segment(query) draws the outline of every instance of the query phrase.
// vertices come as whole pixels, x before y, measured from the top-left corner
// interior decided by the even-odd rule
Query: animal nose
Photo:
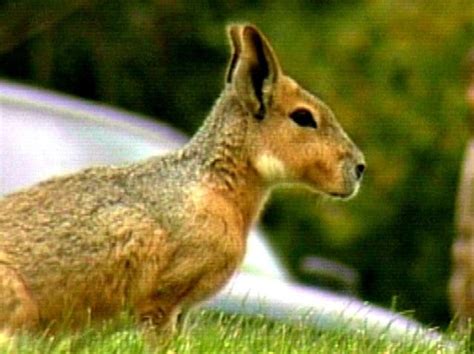
[[[362,163],[360,163],[356,165],[355,170],[357,180],[360,180],[362,177],[366,167],[366,165]]]

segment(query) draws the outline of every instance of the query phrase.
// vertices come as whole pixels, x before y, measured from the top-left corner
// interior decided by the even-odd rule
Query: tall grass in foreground
[[[140,333],[133,325],[130,319],[125,318],[98,328],[89,328],[79,333],[72,333],[40,338],[22,337],[17,340],[15,353],[53,353],[57,354],[74,353],[139,353],[162,352],[167,354],[224,353],[264,353],[268,354],[293,353],[332,353],[386,353],[471,353],[473,342],[467,337],[453,332],[446,335],[450,342],[440,343],[428,343],[418,338],[410,338],[404,341],[394,342],[383,335],[375,338],[363,330],[350,333],[344,330],[334,331],[318,331],[302,322],[294,324],[290,324],[272,321],[262,317],[245,317],[234,315],[226,315],[209,311],[199,311],[188,316],[185,327],[177,337],[173,339],[165,349],[152,351],[145,343]],[[0,347],[0,353],[9,353],[8,349]]]

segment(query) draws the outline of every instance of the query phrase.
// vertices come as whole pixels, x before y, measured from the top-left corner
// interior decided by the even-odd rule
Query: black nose
[[[360,180],[362,177],[366,167],[365,164],[360,163],[362,164],[356,164],[356,176],[357,180]]]

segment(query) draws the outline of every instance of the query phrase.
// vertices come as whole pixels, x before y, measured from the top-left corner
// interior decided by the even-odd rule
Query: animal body
[[[326,104],[306,91],[283,72],[269,42],[254,25],[231,25],[227,30],[233,50],[223,91],[202,126],[186,146],[173,153],[120,167],[94,167],[69,175],[54,178],[0,199],[0,332],[13,333],[17,330],[53,329],[58,325],[79,328],[86,323],[112,317],[122,310],[129,310],[143,326],[161,332],[172,330],[178,314],[184,309],[215,294],[229,279],[238,267],[245,252],[247,234],[274,186],[283,183],[302,183],[322,194],[348,199],[357,192],[365,166],[363,155],[343,130]]]

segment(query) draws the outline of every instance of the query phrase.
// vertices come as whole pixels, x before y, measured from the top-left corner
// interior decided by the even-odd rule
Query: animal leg
[[[169,343],[176,331],[177,320],[181,310],[178,305],[166,303],[158,299],[152,298],[139,304],[136,308],[137,316],[143,327],[145,339],[148,345],[154,348],[163,348]]]
[[[5,265],[0,265],[0,332],[13,334],[15,330],[32,329],[38,325],[39,321],[39,314],[37,305],[32,297],[26,284],[18,272],[11,268]]]

